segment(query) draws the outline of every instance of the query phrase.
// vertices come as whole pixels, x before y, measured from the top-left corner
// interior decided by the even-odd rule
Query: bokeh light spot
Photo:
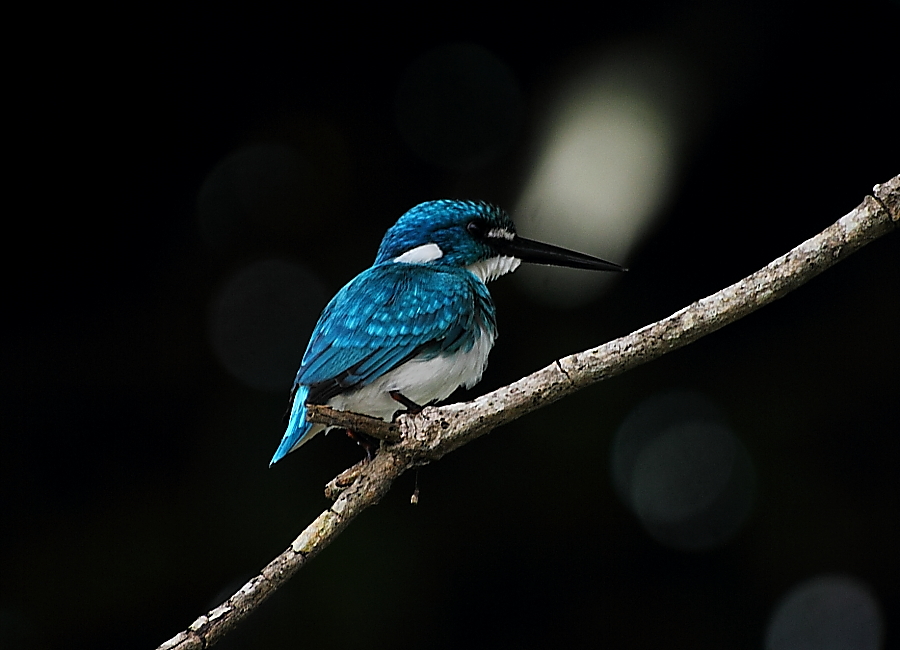
[[[765,643],[766,650],[878,650],[881,646],[884,626],[880,606],[868,587],[851,576],[826,575],[814,578],[797,586],[788,593],[775,609],[769,622]]]
[[[684,141],[689,131],[682,106],[684,94],[690,92],[688,78],[683,66],[643,45],[635,44],[612,50],[578,70],[560,90],[546,122],[540,150],[514,213],[522,235],[548,241],[624,264],[631,249],[648,230],[663,207],[673,187]],[[577,273],[569,269],[538,269],[525,267],[517,275],[518,281],[538,300],[561,307],[571,307],[592,300],[614,279],[615,275]]]
[[[225,283],[213,300],[211,311],[210,337],[216,356],[229,373],[247,385],[260,390],[288,391],[315,323],[327,300],[324,287],[317,277],[295,264],[282,260],[264,260],[241,269]]]
[[[719,425],[701,422],[690,422],[668,428],[643,448],[635,464],[632,477],[632,503],[643,519],[666,523],[681,521],[705,510],[724,489],[732,473],[736,451],[735,440],[725,428]]]
[[[733,536],[749,514],[755,483],[753,467],[746,450],[726,423],[718,408],[701,394],[677,391],[663,394],[649,399],[634,409],[619,428],[614,440],[612,455],[612,475],[617,494],[639,519],[648,533],[665,545],[685,550],[703,550],[719,546]]]
[[[220,249],[240,240],[242,233],[249,228],[256,229],[260,227],[277,232],[291,232],[301,220],[311,196],[313,181],[310,165],[293,146],[280,143],[260,143],[244,147],[232,153],[213,168],[205,178],[197,196],[197,210],[200,233],[211,247]]]

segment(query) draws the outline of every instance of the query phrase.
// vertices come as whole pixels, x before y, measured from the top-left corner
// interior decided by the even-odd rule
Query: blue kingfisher
[[[523,262],[605,271],[624,271],[622,266],[591,256],[519,237],[508,213],[488,203],[456,200],[437,200],[420,204],[405,213],[385,234],[373,265],[345,285],[323,310],[305,352],[291,392],[287,428],[270,466],[326,428],[306,421],[306,404],[318,404],[390,420],[398,410],[398,403],[411,408],[445,399],[459,386],[470,388],[480,381],[497,334],[495,306],[485,283],[514,270]]]

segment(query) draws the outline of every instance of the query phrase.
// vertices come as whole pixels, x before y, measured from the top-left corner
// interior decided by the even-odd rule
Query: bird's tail
[[[311,423],[306,420],[306,401],[309,389],[303,385],[298,385],[294,395],[288,425],[280,444],[270,463],[270,467],[285,456],[299,447],[311,438],[322,427]]]

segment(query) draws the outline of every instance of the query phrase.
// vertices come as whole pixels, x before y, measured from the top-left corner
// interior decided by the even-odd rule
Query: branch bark
[[[425,408],[420,414],[400,417],[394,424],[355,414],[341,413],[325,407],[310,410],[311,421],[353,428],[382,439],[382,446],[373,460],[353,466],[328,484],[326,494],[335,502],[315,519],[288,548],[220,606],[199,617],[188,628],[160,646],[157,650],[192,650],[212,646],[338,536],[360,512],[379,501],[397,477],[410,468],[427,464],[496,428],[585,387],[614,376],[688,344],[735,321],[790,292],[870,242],[900,227],[900,175],[874,188],[874,196],[867,196],[860,205],[833,225],[746,278],[684,308],[669,317],[606,344],[564,358],[528,376],[470,402]]]

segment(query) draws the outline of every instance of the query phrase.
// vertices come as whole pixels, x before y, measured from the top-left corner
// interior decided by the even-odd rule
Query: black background
[[[4,647],[155,647],[227,597],[278,553],[327,505],[321,488],[361,453],[343,436],[322,436],[269,471],[290,382],[307,338],[298,336],[281,392],[249,388],[224,371],[210,345],[210,305],[224,281],[249,263],[274,258],[290,260],[315,273],[325,287],[301,325],[308,334],[324,299],[370,263],[382,234],[409,206],[441,197],[484,199],[512,208],[522,187],[541,113],[564,71],[629,39],[650,39],[689,62],[705,94],[695,134],[657,228],[623,261],[633,270],[591,305],[567,312],[537,303],[508,278],[493,284],[502,334],[478,393],[503,385],[558,358],[632,331],[744,276],[836,220],[899,170],[897,121],[897,2],[866,1],[839,5],[684,3],[599,6],[596,20],[554,8],[541,15],[455,16],[324,15],[297,8],[195,6],[83,10],[21,21],[29,45],[17,52],[7,84],[9,154],[1,470],[4,541],[0,563],[0,641]],[[900,440],[897,421],[899,237],[874,243],[792,295],[694,345],[507,426],[420,473],[421,504],[410,507],[411,475],[220,645],[224,648],[471,647],[760,648],[775,604],[796,584],[821,574],[847,574],[867,584],[883,609],[887,647],[896,647],[900,605]],[[757,489],[750,518],[725,546],[706,552],[684,552],[655,542],[614,494],[609,471],[612,435],[631,410],[650,395],[673,389],[697,390],[721,407],[754,461]],[[396,101],[406,70],[437,45],[477,43],[507,65],[520,89],[523,111],[509,147],[478,168],[452,169],[420,158],[397,129]],[[234,151],[260,143],[287,145],[314,170],[279,221],[245,211],[219,244],[203,237],[197,199],[207,175]]]

